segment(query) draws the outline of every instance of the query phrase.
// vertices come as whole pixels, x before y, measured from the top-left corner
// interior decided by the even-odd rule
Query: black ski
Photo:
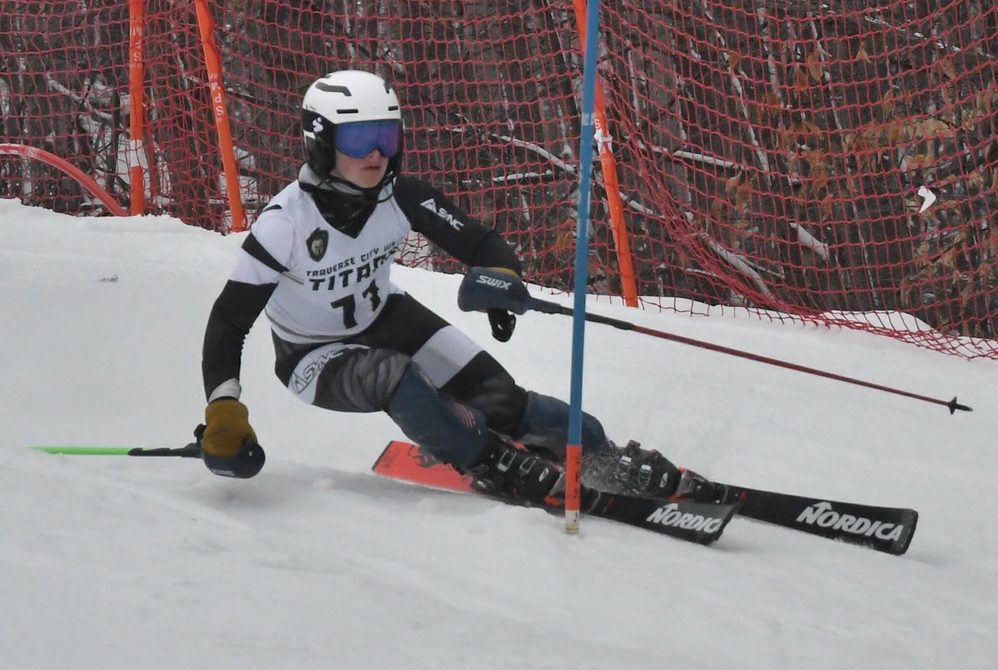
[[[683,540],[708,545],[718,539],[740,504],[701,503],[686,501],[659,500],[602,492],[586,488],[583,494],[584,508],[582,513],[643,528]],[[399,441],[389,443],[372,468],[375,473],[391,478],[441,489],[481,495],[472,485],[472,478],[458,472],[448,465],[442,463],[416,445]],[[522,504],[514,498],[487,496],[507,504]],[[563,507],[551,506],[546,508],[550,512],[563,513]]]
[[[841,541],[896,555],[905,554],[910,544],[918,521],[918,513],[911,509],[874,506],[793,495],[726,484],[737,509],[731,506],[683,501],[655,500],[631,496],[600,493],[588,514],[646,528],[692,541],[708,544],[716,540],[731,517],[723,507],[729,507],[740,516],[827,538]],[[441,463],[415,445],[399,441],[390,443],[373,467],[374,471],[385,476],[444,489],[475,493],[470,478]],[[719,518],[722,524],[716,533],[704,532],[713,528]],[[503,500],[508,503],[517,504],[512,500]]]
[[[738,515],[827,538],[859,545],[895,555],[905,554],[910,544],[918,521],[918,513],[912,509],[875,506],[799,496],[736,486],[726,485],[741,503]]]
[[[706,545],[714,542],[719,538],[727,524],[737,511],[739,504],[702,503],[686,501],[659,500],[619,494],[599,492],[584,487],[583,500],[587,499],[587,493],[598,497],[583,513],[589,515],[612,520],[658,532],[680,539]],[[563,512],[563,507],[551,511]]]

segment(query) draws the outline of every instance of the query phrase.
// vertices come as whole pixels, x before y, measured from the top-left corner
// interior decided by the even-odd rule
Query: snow
[[[995,531],[998,470],[998,362],[941,355],[867,333],[727,315],[691,316],[631,310],[599,300],[590,309],[655,328],[949,401],[954,395],[976,411],[950,416],[946,408],[595,324],[587,328],[585,403],[618,442],[632,437],[707,475],[741,484],[841,500],[917,508],[922,515],[911,548],[902,558],[736,518],[713,547],[693,545],[611,522],[583,518],[581,536],[567,536],[558,516],[377,478],[369,468],[387,442],[402,435],[385,416],[331,414],[298,402],[273,375],[270,335],[263,319],[252,329],[244,354],[243,397],[269,461],[260,475],[244,482],[215,477],[196,460],[50,455],[29,446],[184,446],[203,414],[200,343],[210,305],[226,280],[243,235],[221,237],[168,218],[74,219],[0,199],[0,669],[200,670],[310,668],[504,669],[733,668],[744,670],[889,668],[970,670],[998,667],[998,535]],[[508,345],[491,341],[485,317],[456,310],[457,278],[397,267],[396,279],[406,289],[482,343],[528,388],[568,397],[572,320],[563,316],[526,313]]]

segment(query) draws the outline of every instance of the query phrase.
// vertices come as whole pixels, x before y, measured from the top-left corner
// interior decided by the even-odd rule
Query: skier
[[[411,230],[419,233],[467,266],[499,269],[517,290],[525,291],[518,256],[496,231],[475,221],[430,184],[402,174],[403,122],[397,93],[375,74],[350,69],[325,75],[310,85],[301,102],[305,160],[295,180],[278,193],[261,213],[242,246],[233,271],[211,310],[204,337],[202,371],[207,402],[204,427],[199,427],[203,459],[213,473],[250,478],[263,466],[263,453],[239,396],[242,342],[260,313],[265,310],[272,330],[277,376],[300,400],[325,409],[346,412],[387,412],[407,437],[459,471],[473,475],[482,491],[511,495],[529,504],[559,503],[564,487],[562,469],[567,443],[568,405],[561,400],[523,389],[493,357],[456,328],[394,284],[390,276],[393,261]],[[583,479],[587,484],[650,497],[720,498],[713,484],[633,442],[621,449],[608,440],[599,421],[586,413],[583,420]],[[512,336],[516,317],[505,310],[489,309],[488,316],[494,338],[504,343]]]

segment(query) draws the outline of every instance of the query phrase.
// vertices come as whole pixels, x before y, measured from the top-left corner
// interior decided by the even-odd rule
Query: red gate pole
[[[213,22],[206,0],[195,0],[198,21],[208,74],[211,100],[223,163],[227,195],[230,206],[232,232],[243,232],[246,228],[245,214],[241,197],[238,164],[235,157],[229,119],[226,104],[221,62],[213,37]]]
[[[143,87],[144,69],[144,0],[129,0],[129,18],[130,22],[129,41],[129,75],[130,109],[129,175],[131,191],[131,215],[137,216],[145,213],[145,186],[143,169],[139,159],[142,154],[144,131],[144,91]]]

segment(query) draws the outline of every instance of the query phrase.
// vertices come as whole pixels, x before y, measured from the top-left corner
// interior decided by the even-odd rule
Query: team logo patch
[[[314,261],[318,261],[322,259],[326,252],[328,246],[329,236],[328,231],[318,228],[311,233],[306,242],[310,258]]]

